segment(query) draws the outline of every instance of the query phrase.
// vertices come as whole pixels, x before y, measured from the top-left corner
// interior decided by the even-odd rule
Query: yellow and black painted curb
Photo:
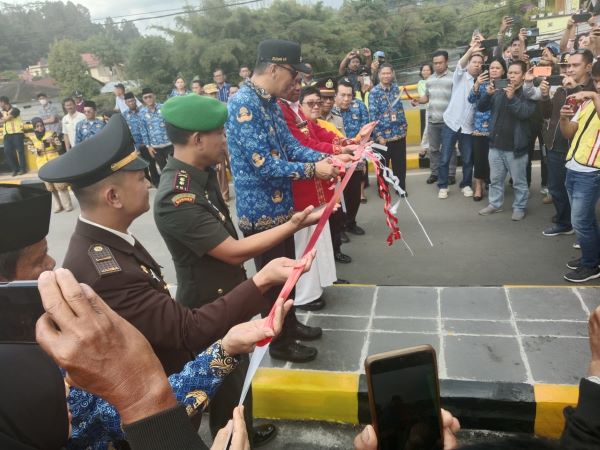
[[[567,406],[576,404],[578,399],[578,386],[515,383],[454,380],[441,380],[440,387],[442,406],[452,412],[460,420],[462,428],[515,432],[534,433],[539,436],[555,438],[560,435],[564,426],[563,409]],[[359,424],[371,423],[365,374],[339,372],[269,368],[260,368],[253,382],[254,416],[262,418],[296,420],[313,420]]]

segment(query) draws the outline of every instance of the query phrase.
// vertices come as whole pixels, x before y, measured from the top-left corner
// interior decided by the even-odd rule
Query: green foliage
[[[71,94],[76,90],[82,91],[86,97],[90,97],[99,91],[99,86],[97,82],[92,79],[85,64],[82,60],[80,54],[80,49],[76,43],[67,39],[56,42],[51,46],[48,61],[51,76],[56,80],[61,89],[61,93],[66,96]]]
[[[41,59],[47,57],[52,43],[61,39],[69,39],[75,42],[81,43],[92,37],[97,37],[93,42],[103,54],[102,58],[106,57],[110,62],[120,58],[114,56],[114,44],[121,46],[127,45],[138,37],[139,33],[135,25],[130,22],[115,24],[110,21],[104,25],[92,22],[88,9],[70,1],[47,1],[45,2],[32,2],[21,6],[2,3],[0,10],[0,70],[18,70],[37,63]],[[83,45],[81,51],[93,51]]]
[[[162,30],[170,35],[174,43],[173,60],[174,73],[181,73],[188,79],[197,74],[204,83],[211,82],[213,69],[220,66],[234,83],[238,81],[238,68],[242,65],[254,66],[258,42],[267,38],[281,38],[301,42],[305,60],[311,62],[318,76],[336,74],[340,62],[350,49],[367,47],[374,51],[383,50],[394,66],[401,69],[413,67],[429,60],[431,52],[439,48],[451,48],[468,44],[473,29],[478,28],[487,36],[494,37],[497,32],[502,16],[509,14],[525,15],[518,11],[522,4],[521,0],[509,0],[502,4],[486,0],[450,0],[440,3],[430,0],[418,5],[404,2],[400,5],[388,0],[346,0],[339,10],[327,7],[321,2],[311,4],[299,3],[293,0],[277,0],[266,8],[232,7],[227,9],[225,0],[204,0],[199,4],[203,12],[191,12],[177,18],[175,29]]]
[[[144,86],[151,86],[159,96],[166,95],[168,91],[172,88],[173,82],[179,71],[173,62],[174,45],[162,37],[154,36],[148,36],[139,38],[133,42],[129,50],[127,61],[127,71],[129,78],[140,80]]]

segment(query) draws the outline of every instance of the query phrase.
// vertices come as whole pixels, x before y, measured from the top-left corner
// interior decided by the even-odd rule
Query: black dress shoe
[[[323,297],[321,297],[309,303],[304,305],[296,306],[296,310],[297,309],[308,311],[315,311],[323,309],[325,307],[326,303]]]
[[[448,178],[448,185],[455,185],[456,183],[456,178],[451,176],[449,177]]]
[[[427,184],[432,184],[438,181],[438,177],[433,175],[432,175],[428,177],[426,181]]]
[[[322,335],[322,329],[319,327],[313,327],[305,325],[299,322],[297,322],[294,326],[290,327],[287,331],[294,339],[306,341],[314,340],[319,339]]]
[[[273,440],[277,434],[277,428],[272,424],[268,423],[263,425],[253,426],[253,436],[251,440],[252,444],[252,448],[257,448],[262,446]]]
[[[352,258],[349,256],[340,252],[339,253],[335,253],[334,256],[335,261],[340,263],[347,264],[352,262]]]
[[[350,241],[350,240],[345,231],[341,231],[340,234],[340,241],[343,243],[349,243]]]
[[[364,229],[355,224],[346,227],[346,231],[352,234],[357,235],[364,235],[365,233]]]
[[[274,359],[296,362],[308,362],[314,360],[318,353],[317,348],[306,346],[296,342],[292,341],[282,344],[273,346],[273,342],[269,348],[269,354]]]
[[[343,279],[338,278],[333,284],[335,285],[340,284],[351,284],[350,281]]]

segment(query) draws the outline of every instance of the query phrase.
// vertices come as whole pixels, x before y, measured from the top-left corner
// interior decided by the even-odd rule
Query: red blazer
[[[289,129],[293,136],[303,145],[317,151],[328,154],[334,154],[334,141],[339,138],[335,133],[328,131],[311,121],[307,121],[301,109],[298,112],[300,119],[287,103],[281,100],[277,100],[282,111]],[[295,210],[300,211],[311,205],[317,207],[328,202],[332,197],[333,191],[331,182],[315,179],[308,180],[293,180],[292,187]],[[307,123],[304,126],[298,127],[298,121]]]

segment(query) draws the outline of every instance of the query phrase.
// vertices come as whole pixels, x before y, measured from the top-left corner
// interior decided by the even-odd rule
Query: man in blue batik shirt
[[[293,212],[292,180],[313,178],[328,179],[337,176],[338,172],[327,155],[302,146],[291,134],[276,99],[290,90],[299,71],[305,73],[309,70],[301,61],[299,44],[282,40],[265,40],[258,45],[258,60],[251,80],[245,83],[228,104],[229,117],[226,123],[227,140],[236,194],[236,203],[239,229],[247,236],[272,228],[289,220]],[[315,359],[317,349],[297,343],[295,339],[306,340],[318,339],[322,333],[321,328],[305,326],[298,321],[293,309],[287,316],[281,336],[270,344],[270,355],[274,358],[298,362],[305,362]],[[282,256],[295,257],[294,239],[291,237],[255,259],[257,271],[271,260]],[[280,289],[273,289],[269,293],[275,299]]]
[[[134,140],[135,146],[145,160],[149,162],[149,166],[146,171],[146,175],[150,180],[154,186],[158,186],[160,178],[156,167],[156,163],[154,159],[150,154],[147,147],[144,143],[144,133],[142,112],[138,107],[138,102],[133,93],[128,92],[124,94],[124,99],[128,109],[122,113],[127,123]]]
[[[406,142],[407,124],[402,103],[400,97],[401,93],[399,87],[394,81],[394,71],[390,64],[385,63],[379,67],[379,84],[372,89],[369,98],[369,112],[372,121],[379,121],[374,131],[374,137],[377,142],[387,146],[387,152],[383,154],[387,166],[391,159],[393,174],[398,177],[400,186],[404,190],[406,190]]]
[[[84,101],[84,114],[87,118],[77,123],[75,135],[75,144],[78,144],[99,132],[105,125],[104,121],[96,118],[96,112],[97,110],[96,103],[92,101]]]
[[[355,93],[352,82],[349,78],[345,77],[338,81],[336,90],[335,103],[332,112],[340,115],[343,119],[344,131],[347,138],[353,139],[357,137],[362,127],[369,122],[369,113],[364,103],[360,100],[355,98]],[[360,206],[361,198],[361,184],[364,178],[365,162],[360,162],[345,188],[344,195],[346,210],[344,224],[344,230],[355,235],[365,235],[365,230],[356,224],[356,217]]]
[[[151,88],[144,88],[142,91],[142,98],[145,105],[140,111],[142,115],[142,124],[143,142],[147,147],[150,155],[154,157],[161,171],[166,165],[168,156],[173,154],[173,146],[166,135],[165,122],[160,112],[162,104],[156,102],[156,96]]]

